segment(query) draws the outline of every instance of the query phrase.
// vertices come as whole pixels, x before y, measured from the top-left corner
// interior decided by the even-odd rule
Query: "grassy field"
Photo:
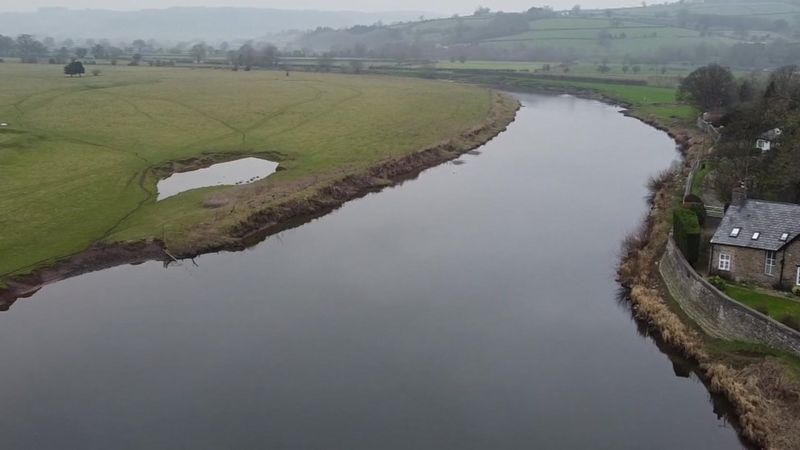
[[[767,310],[769,316],[779,321],[788,315],[800,322],[800,302],[787,298],[777,297],[740,286],[732,285],[728,285],[725,290],[726,294],[752,308],[759,310]]]
[[[198,224],[208,224],[220,219],[220,208],[207,207],[209,197],[225,204],[245,204],[258,193],[263,204],[380,162],[442,142],[484,122],[492,104],[492,94],[486,90],[449,83],[385,77],[295,73],[288,78],[281,72],[105,67],[99,77],[64,78],[58,65],[27,65],[0,63],[0,121],[10,124],[0,134],[0,277],[24,272],[82,250],[99,241],[114,241],[166,236],[169,245],[183,245],[192,236],[186,231]],[[280,161],[283,170],[253,185],[199,189],[159,202],[152,200],[157,180],[153,168],[207,154],[219,160],[235,158],[239,155],[262,155]]]
[[[609,19],[552,18],[531,22],[531,31],[486,40],[483,44],[502,47],[519,46],[572,49],[581,54],[610,55],[639,54],[657,50],[662,47],[689,47],[702,43],[709,45],[732,44],[735,40],[720,36],[702,36],[698,30],[655,25],[631,21],[621,21],[615,24]],[[602,45],[598,37],[600,33],[607,33],[614,36]]]

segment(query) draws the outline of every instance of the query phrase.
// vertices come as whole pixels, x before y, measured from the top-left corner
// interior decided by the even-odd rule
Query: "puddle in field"
[[[259,158],[249,157],[233,161],[215,164],[209,167],[188,172],[176,173],[165,179],[159,181],[157,185],[158,196],[156,200],[160,201],[186,191],[199,188],[212,186],[248,184],[267,177],[276,171],[279,163]]]

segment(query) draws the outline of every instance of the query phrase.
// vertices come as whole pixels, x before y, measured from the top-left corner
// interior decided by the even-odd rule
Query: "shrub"
[[[796,296],[800,297],[800,286],[796,286],[792,288],[791,292]]]
[[[718,276],[713,276],[708,278],[708,280],[710,284],[719,290],[723,292],[725,292],[726,288],[727,288],[727,284],[725,280]]]
[[[697,216],[700,227],[704,226],[706,218],[706,211],[705,207],[703,203],[692,202],[686,206]]]
[[[101,70],[97,69],[93,69],[91,72],[93,76],[99,76],[101,74]]]
[[[697,215],[692,210],[685,208],[678,208],[673,211],[673,233],[676,244],[689,262],[693,264],[697,262],[699,258],[701,229]]]
[[[673,179],[674,174],[672,170],[665,169],[649,177],[646,186],[651,195],[662,188]]]
[[[782,317],[780,321],[782,323],[785,325],[798,331],[800,331],[800,321],[797,320],[794,316],[790,315],[787,314]]]

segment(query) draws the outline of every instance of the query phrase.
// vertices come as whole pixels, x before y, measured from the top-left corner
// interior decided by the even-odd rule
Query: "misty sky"
[[[566,9],[577,3],[586,8],[639,5],[640,1],[628,0],[488,0],[483,1],[477,0],[306,0],[23,0],[0,0],[0,11],[31,11],[41,7],[58,6],[74,9],[93,8],[100,9],[133,10],[147,8],[163,8],[171,6],[241,6],[289,9],[352,10],[361,11],[400,11],[404,10],[427,11],[445,14],[459,13],[463,14],[472,12],[479,3],[495,10],[520,11],[535,5],[549,5],[558,9]]]

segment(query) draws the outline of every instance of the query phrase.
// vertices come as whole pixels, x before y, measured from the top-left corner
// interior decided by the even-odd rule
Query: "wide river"
[[[520,95],[524,107],[509,129],[475,153],[422,173],[417,179],[349,203],[329,215],[273,237],[245,252],[209,255],[167,268],[156,262],[101,271],[56,283],[0,314],[0,406],[0,448],[17,450],[164,449],[369,449],[741,449],[733,428],[719,415],[704,385],[639,333],[629,311],[619,301],[614,275],[620,241],[645,213],[645,180],[678,158],[670,137],[601,103],[573,98]]]

